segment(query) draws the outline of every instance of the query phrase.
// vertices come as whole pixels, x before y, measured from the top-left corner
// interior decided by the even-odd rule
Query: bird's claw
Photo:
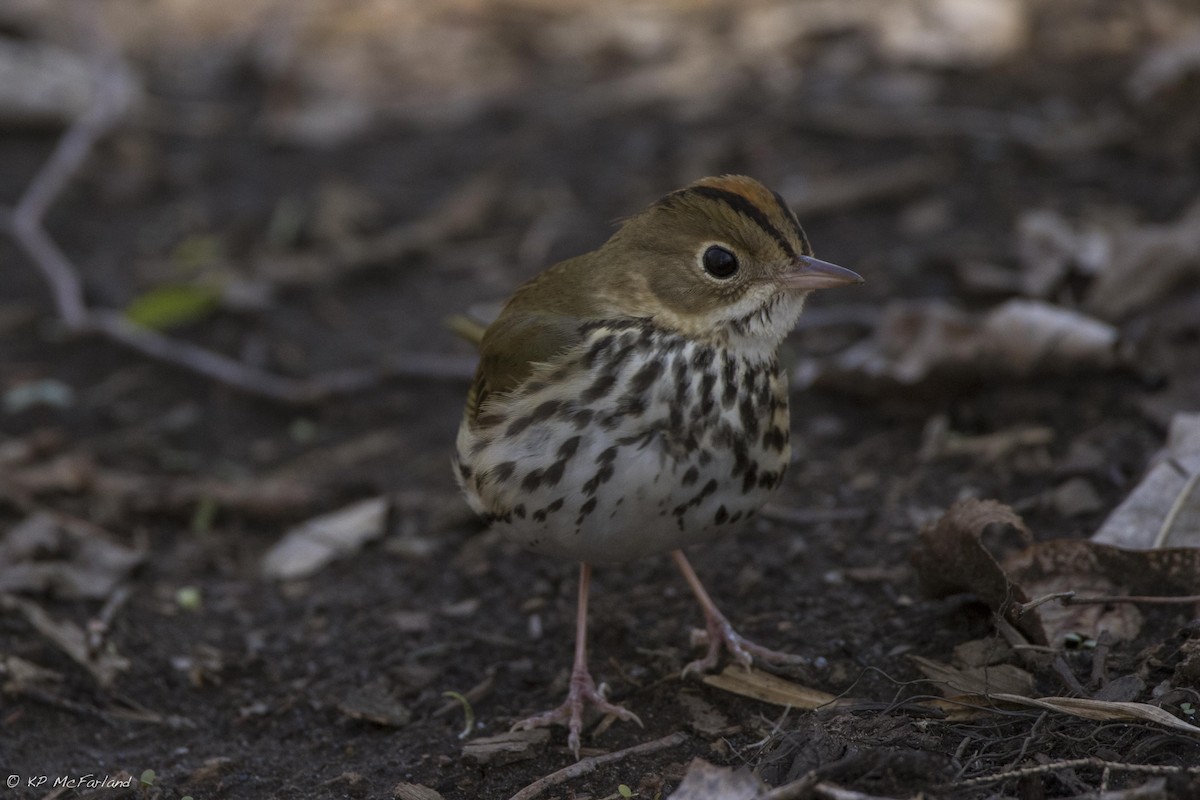
[[[692,674],[701,674],[715,669],[719,661],[720,652],[723,648],[729,652],[733,659],[748,670],[756,659],[772,664],[781,665],[806,665],[810,661],[805,657],[773,650],[754,643],[737,632],[723,615],[713,614],[707,618],[707,630],[694,637],[694,641],[706,641],[708,649],[704,657],[694,660],[684,667],[681,676],[685,678]]]
[[[546,712],[532,716],[514,723],[511,730],[525,730],[557,724],[565,724],[568,729],[568,745],[578,761],[580,757],[581,735],[583,724],[583,713],[586,706],[591,705],[603,714],[610,714],[624,721],[635,721],[640,727],[644,727],[639,717],[634,713],[620,706],[609,702],[602,691],[597,688],[590,674],[585,671],[573,673],[567,696],[563,703],[556,708]]]

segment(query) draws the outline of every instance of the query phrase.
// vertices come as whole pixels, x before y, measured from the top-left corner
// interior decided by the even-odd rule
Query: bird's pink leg
[[[620,706],[609,703],[596,686],[587,666],[587,610],[591,569],[589,564],[581,563],[577,609],[576,632],[574,661],[567,698],[560,706],[550,711],[527,718],[514,724],[511,730],[523,730],[565,722],[569,731],[568,744],[577,759],[579,758],[583,711],[588,703],[603,713],[613,715],[625,721],[634,721],[641,725],[640,719],[633,713]]]
[[[761,646],[739,635],[712,600],[682,551],[677,549],[671,552],[673,559],[701,605],[706,619],[708,650],[705,656],[690,663],[683,669],[683,677],[693,672],[700,673],[712,670],[718,663],[720,651],[723,645],[737,661],[749,669],[755,658],[774,664],[805,664],[809,661],[804,657],[772,650]]]

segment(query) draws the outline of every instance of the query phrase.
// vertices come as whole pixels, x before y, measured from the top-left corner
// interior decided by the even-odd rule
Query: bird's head
[[[604,274],[600,289],[608,303],[632,315],[652,317],[658,325],[696,338],[720,337],[774,349],[794,325],[806,297],[812,290],[863,282],[856,272],[815,259],[803,228],[780,196],[749,177],[729,175],[705,178],[668,195],[629,219],[598,252],[594,268]]]

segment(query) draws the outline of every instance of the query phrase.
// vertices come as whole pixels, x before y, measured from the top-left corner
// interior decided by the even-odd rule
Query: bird
[[[580,563],[574,656],[567,697],[557,708],[516,722],[513,730],[566,724],[570,749],[578,760],[585,707],[641,724],[635,713],[609,701],[587,666],[587,608],[592,566],[617,564],[669,552],[704,612],[708,637],[707,654],[685,666],[684,675],[714,669],[724,646],[737,662],[803,663],[803,659],[763,647],[738,634],[707,592],[681,548],[727,534],[756,512],[783,480],[790,457],[788,385],[778,353],[811,291],[864,282],[858,273],[815,258],[805,231],[781,195],[748,176],[705,177],[670,193],[625,220],[600,248],[555,264],[519,287],[481,336],[478,366],[457,436],[453,469],[469,505],[494,529],[533,552]]]

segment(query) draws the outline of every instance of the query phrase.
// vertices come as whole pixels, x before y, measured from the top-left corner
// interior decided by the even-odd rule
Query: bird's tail
[[[478,348],[481,344],[487,326],[479,321],[464,314],[454,314],[444,318],[444,324],[452,333],[473,344]]]

